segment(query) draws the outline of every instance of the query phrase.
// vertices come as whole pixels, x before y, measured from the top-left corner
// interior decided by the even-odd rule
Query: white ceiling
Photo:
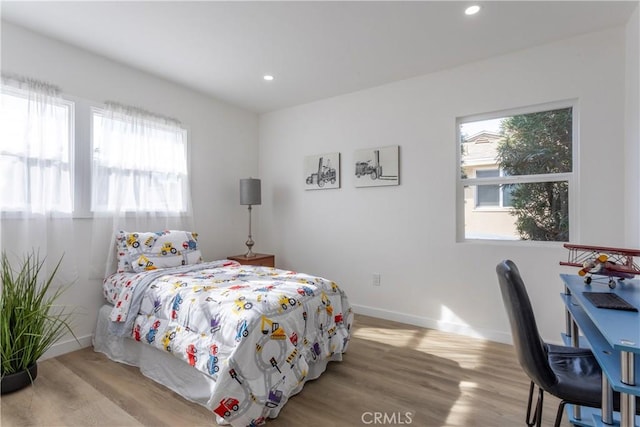
[[[95,2],[25,2],[4,0],[0,2],[2,19],[206,93],[216,98],[256,112],[265,112],[359,90],[456,66],[462,64],[560,39],[624,24],[639,1],[537,1],[529,2],[515,1],[479,2],[483,7],[480,13],[469,18],[462,11],[472,2],[442,1],[339,2],[333,1],[279,2],[266,1],[248,2],[233,1]],[[265,74],[274,74],[275,80],[267,83],[261,78]]]

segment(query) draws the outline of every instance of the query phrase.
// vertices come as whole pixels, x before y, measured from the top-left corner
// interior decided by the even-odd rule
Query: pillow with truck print
[[[117,236],[118,264],[118,273],[121,268],[130,268],[130,270],[122,270],[136,272],[195,264],[202,262],[201,254],[197,242],[197,233],[179,230],[166,230],[158,232],[132,232],[120,231]]]
[[[130,263],[129,256],[126,243],[127,239],[127,232],[123,231],[117,232],[115,237],[116,243],[117,273],[122,273],[126,272],[129,273],[134,271]]]

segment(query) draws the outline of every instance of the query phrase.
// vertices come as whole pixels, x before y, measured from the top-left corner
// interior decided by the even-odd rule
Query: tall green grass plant
[[[68,332],[78,341],[71,328],[73,311],[64,306],[56,305],[57,301],[68,286],[53,288],[53,281],[62,261],[62,257],[48,276],[44,268],[45,263],[36,252],[27,254],[16,268],[12,267],[5,251],[1,255],[0,277],[2,289],[0,299],[0,359],[2,376],[26,370],[40,358],[48,349]]]

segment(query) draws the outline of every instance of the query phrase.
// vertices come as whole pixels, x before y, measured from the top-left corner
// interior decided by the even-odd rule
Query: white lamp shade
[[[260,179],[249,178],[247,179],[240,179],[240,205],[261,205],[261,183]]]

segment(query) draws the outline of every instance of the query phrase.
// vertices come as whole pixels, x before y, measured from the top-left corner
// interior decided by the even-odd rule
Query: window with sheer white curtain
[[[148,212],[168,215],[185,213],[189,210],[187,154],[187,132],[177,121],[160,117],[134,108],[108,103],[104,109],[93,109],[92,114],[93,133],[92,188],[91,210],[95,213],[135,213]]]
[[[55,87],[41,82],[25,79],[3,78],[0,96],[0,197],[0,209],[4,215],[18,214],[23,215],[47,215],[53,213],[71,213],[73,209],[72,181],[73,125],[73,103],[62,99]]]
[[[75,235],[72,225],[73,200],[74,124],[74,103],[62,98],[58,88],[48,83],[21,76],[7,76],[3,74],[0,89],[0,248],[12,262],[18,262],[29,254],[36,254],[43,263],[43,272],[50,274],[56,271],[55,281],[61,284],[72,283],[77,277],[77,257]],[[56,265],[64,256],[64,261],[57,270]]]
[[[92,157],[91,208],[93,220],[91,262],[93,274],[98,278],[102,269],[105,276],[115,272],[115,232],[119,230],[140,231],[155,231],[167,229],[193,230],[188,177],[187,132],[177,120],[164,117],[133,107],[107,102],[103,108],[92,108]]]

